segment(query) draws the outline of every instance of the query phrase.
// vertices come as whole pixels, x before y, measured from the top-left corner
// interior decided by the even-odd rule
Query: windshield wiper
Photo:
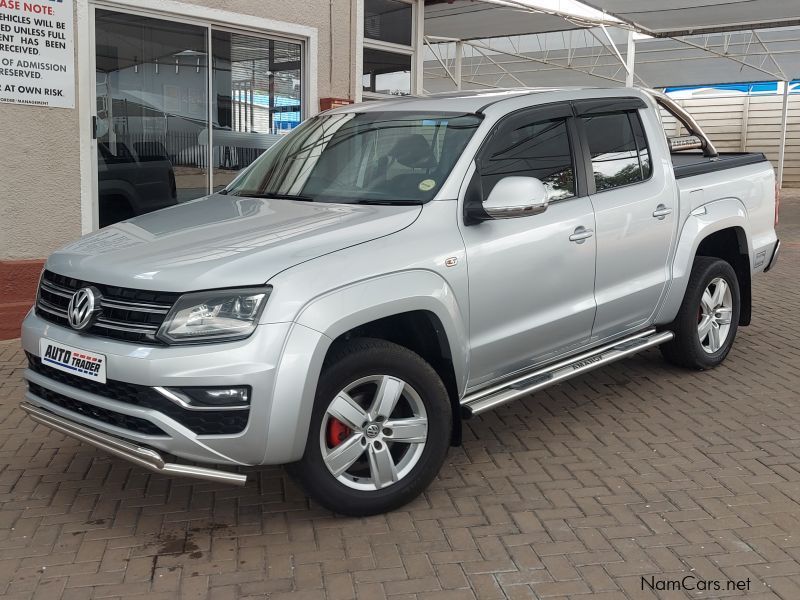
[[[281,199],[314,202],[314,198],[306,196],[289,194],[274,193],[244,192],[234,192],[230,194],[234,196],[270,199]]]
[[[390,200],[368,199],[358,199],[351,203],[359,204],[374,205],[408,206],[419,205],[423,204],[421,201],[413,200]]]

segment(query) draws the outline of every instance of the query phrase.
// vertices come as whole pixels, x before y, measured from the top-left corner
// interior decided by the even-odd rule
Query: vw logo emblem
[[[101,296],[99,291],[93,287],[84,287],[75,292],[70,301],[68,306],[67,313],[68,320],[71,327],[76,330],[83,330],[87,328],[92,324],[95,314],[99,311]]]
[[[365,431],[367,438],[373,438],[377,437],[380,431],[380,427],[374,423],[367,426]]]

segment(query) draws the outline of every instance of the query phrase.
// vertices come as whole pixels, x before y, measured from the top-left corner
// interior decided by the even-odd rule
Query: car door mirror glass
[[[539,214],[545,211],[548,205],[548,197],[547,190],[542,181],[534,177],[520,176],[510,176],[502,179],[496,183],[483,205],[483,209],[488,216],[493,219],[512,218]]]

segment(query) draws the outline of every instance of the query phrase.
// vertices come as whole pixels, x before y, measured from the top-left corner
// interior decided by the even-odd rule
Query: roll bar
[[[657,104],[663,108],[682,124],[696,140],[689,137],[669,138],[670,148],[673,152],[695,149],[702,149],[705,157],[716,158],[719,154],[714,145],[693,117],[682,107],[671,98],[665,94],[651,89],[645,91],[651,95]]]

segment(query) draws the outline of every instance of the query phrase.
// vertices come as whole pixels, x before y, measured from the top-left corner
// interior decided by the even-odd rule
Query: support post
[[[782,188],[784,171],[786,142],[787,132],[789,95],[790,81],[783,81],[783,99],[782,106],[781,129],[779,153],[779,160],[777,178],[777,183],[779,188]]]
[[[424,0],[418,0],[414,6],[415,25],[414,26],[414,65],[412,70],[413,76],[411,91],[412,95],[424,95],[424,56],[425,52],[424,33],[424,12],[425,4]]]
[[[352,0],[351,9],[351,29],[354,33],[351,48],[352,57],[353,57],[351,69],[352,77],[350,94],[354,102],[359,103],[363,101],[363,89],[362,85],[363,65],[364,18],[364,4],[363,0]]]
[[[635,43],[633,30],[629,30],[627,40],[626,81],[626,87],[633,87],[634,83],[635,55]]]
[[[744,98],[740,134],[740,152],[747,152],[749,121],[750,97],[749,92]]]
[[[457,90],[462,90],[462,72],[463,50],[464,42],[459,40],[455,44],[455,50],[454,71],[453,76]]]

